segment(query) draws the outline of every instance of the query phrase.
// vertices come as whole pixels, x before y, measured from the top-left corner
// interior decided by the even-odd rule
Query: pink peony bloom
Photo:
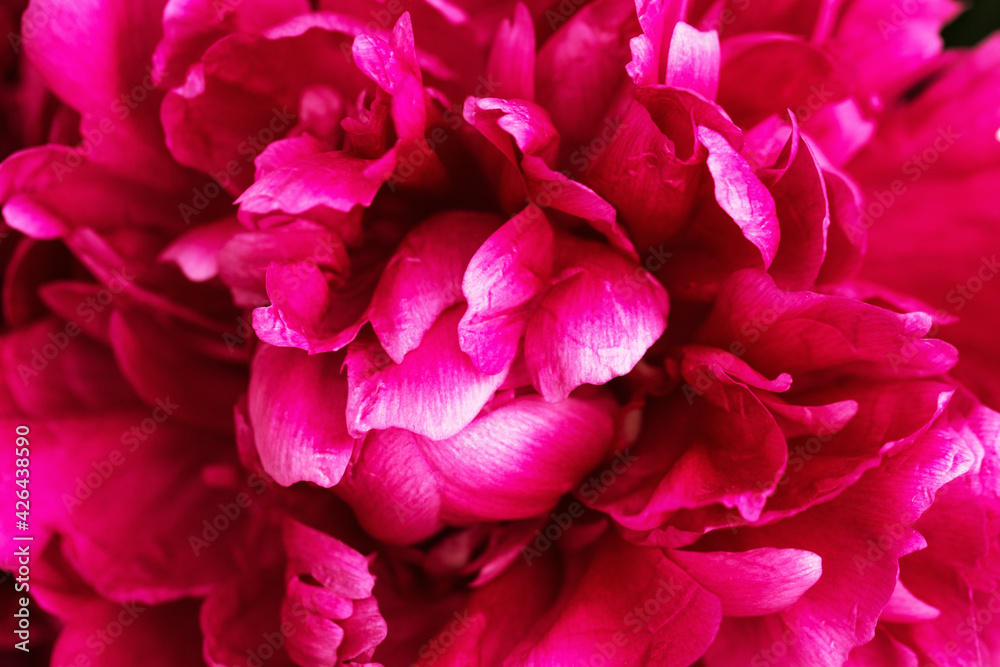
[[[74,4],[37,1],[0,7],[15,52],[3,57],[0,267],[0,421],[18,453],[0,457],[0,567],[27,585],[31,652],[57,665],[366,666],[770,666],[993,665],[1000,659],[1000,387],[995,340],[1000,207],[993,181],[1000,169],[997,37],[967,51],[943,50],[939,33],[960,9],[952,0],[792,0],[518,1],[90,0]],[[5,594],[1,604],[10,619],[23,600]]]

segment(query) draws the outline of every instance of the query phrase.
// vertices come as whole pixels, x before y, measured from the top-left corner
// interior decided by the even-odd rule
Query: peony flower
[[[30,432],[29,452],[1,462],[3,569],[18,572],[17,537],[30,535],[32,648],[51,641],[51,665],[417,665],[546,666],[992,665],[997,658],[1000,405],[992,346],[999,209],[990,180],[997,170],[996,38],[968,51],[943,50],[939,34],[960,8],[950,0],[750,3],[743,0],[492,2],[205,0],[32,3],[0,11],[22,19],[0,104],[7,133],[0,173],[2,296],[0,419],[8,433]],[[23,518],[12,508],[26,486],[32,501]]]

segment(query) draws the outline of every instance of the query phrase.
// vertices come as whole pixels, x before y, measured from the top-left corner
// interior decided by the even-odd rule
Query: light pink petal
[[[549,401],[562,400],[581,384],[601,384],[629,372],[665,330],[668,307],[667,295],[661,284],[645,271],[618,255],[595,244],[565,239],[562,245],[574,248],[572,255],[579,265],[570,269],[567,277],[553,286],[538,305],[527,326],[524,343],[526,365],[536,389]]]
[[[674,27],[669,46],[665,80],[665,86],[690,89],[710,100],[714,100],[718,91],[720,59],[719,37],[716,31],[703,32],[679,20]]]
[[[822,575],[822,559],[814,553],[795,549],[762,548],[744,552],[704,552],[668,551],[668,557],[680,566],[706,590],[719,598],[724,616],[757,616],[783,610],[797,601]]]
[[[662,83],[669,46],[668,41],[676,23],[682,19],[687,10],[687,0],[636,0],[634,5],[643,33],[629,41],[633,59],[627,66],[627,72],[637,86],[652,85]]]
[[[468,355],[459,348],[457,327],[465,309],[464,305],[456,305],[443,312],[425,335],[419,347],[409,353],[400,364],[394,364],[376,341],[361,339],[355,341],[348,349],[346,361],[349,385],[347,412],[348,431],[358,437],[371,429],[402,428],[436,439],[447,438],[459,432],[477,415],[506,377],[506,367],[496,374],[488,374],[476,369]]]
[[[438,442],[423,442],[424,453],[442,481],[442,515],[444,519],[461,523],[473,521],[491,521],[532,517],[550,508],[608,454],[614,443],[614,406],[607,400],[587,400],[572,398],[556,404],[549,404],[537,396],[526,396],[514,400],[478,418],[454,437]]]
[[[487,65],[488,76],[495,77],[499,84],[498,88],[489,94],[498,97],[535,101],[535,33],[531,15],[525,5],[518,3],[515,8],[513,21],[504,18],[497,31]]]
[[[698,129],[698,138],[705,145],[709,152],[707,163],[715,183],[715,198],[718,203],[741,229],[744,236],[759,249],[765,268],[769,267],[775,258],[781,238],[780,224],[777,215],[774,199],[771,194],[756,176],[748,163],[721,135],[705,127]]]
[[[309,355],[299,350],[260,345],[255,354],[248,391],[248,408],[257,448],[264,470],[281,485],[288,486],[300,481],[308,481],[328,488],[339,482],[351,458],[356,440],[347,434],[345,415],[347,399],[347,379],[340,376],[341,355],[329,354]]]
[[[217,276],[219,272],[219,253],[225,244],[242,228],[236,220],[228,219],[198,227],[185,234],[169,245],[160,255],[161,261],[171,261],[177,264],[187,278],[195,282],[204,282]]]
[[[463,301],[462,280],[470,260],[483,243],[500,226],[500,220],[492,215],[459,212],[438,215],[425,221],[406,237],[386,266],[372,299],[369,320],[385,350],[394,362],[401,363],[405,355],[416,348],[442,312],[448,308]]]
[[[554,232],[549,222],[537,207],[528,207],[505,224],[484,243],[471,260],[463,280],[463,292],[468,303],[468,308],[459,325],[460,348],[469,355],[476,367],[487,373],[498,373],[513,362],[536,300],[548,286],[553,272]]]

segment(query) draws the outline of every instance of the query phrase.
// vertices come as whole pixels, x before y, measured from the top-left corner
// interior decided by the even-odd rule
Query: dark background
[[[966,3],[974,5],[961,15],[942,32],[947,46],[959,46],[975,44],[994,31],[1000,29],[1000,0],[977,0],[973,3]]]

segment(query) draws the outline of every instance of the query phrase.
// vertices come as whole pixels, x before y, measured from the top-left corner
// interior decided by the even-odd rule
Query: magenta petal
[[[629,372],[665,330],[668,307],[667,295],[661,284],[645,271],[616,254],[590,243],[578,243],[574,258],[581,266],[569,269],[567,277],[553,286],[539,304],[526,329],[524,343],[526,365],[536,389],[549,401],[562,400],[583,383],[599,385]]]
[[[348,370],[349,392],[347,407],[348,432],[358,437],[371,429],[402,428],[436,439],[447,438],[459,432],[476,416],[506,377],[506,367],[496,374],[487,374],[477,369],[468,356],[459,348],[457,326],[465,310],[464,305],[456,305],[442,313],[425,335],[419,347],[409,353],[400,364],[392,363],[377,341],[359,339],[349,346],[345,363]]]
[[[300,481],[310,481],[326,488],[339,483],[351,458],[355,442],[348,434],[344,415],[347,401],[347,381],[340,377],[341,355],[329,354],[309,355],[299,350],[261,345],[256,352],[252,368],[248,396],[249,417],[254,430],[256,445],[264,470],[280,484],[287,486]]]
[[[243,229],[234,219],[221,220],[193,229],[176,240],[160,254],[161,261],[174,261],[189,279],[195,282],[203,282],[217,276],[219,271],[219,253],[223,247],[235,234]]]
[[[337,211],[347,212],[356,205],[369,206],[377,191],[391,173],[392,164],[387,167],[384,160],[371,160],[353,157],[343,152],[330,152],[300,158],[270,172],[251,186],[237,199],[241,215],[263,215],[276,212],[298,215],[323,207]]]
[[[956,350],[942,341],[924,338],[932,326],[931,318],[923,313],[899,314],[850,299],[807,292],[785,292],[776,288],[771,277],[761,271],[747,270],[734,274],[720,290],[713,314],[703,328],[700,339],[738,353],[744,349],[743,359],[766,376],[788,371],[798,382],[804,381],[807,373],[821,370],[826,375],[863,371],[874,377],[924,377],[946,372],[955,364]]]
[[[340,540],[293,520],[286,520],[283,537],[288,560],[286,571],[287,590],[282,610],[282,620],[292,625],[286,649],[297,665],[335,664],[362,656],[366,661],[375,647],[386,637],[387,628],[372,593],[376,581],[369,571],[369,559]]]
[[[168,0],[163,12],[163,36],[153,56],[154,74],[158,81],[163,81],[172,86],[183,82],[188,67],[199,59],[206,49],[219,39],[232,32],[256,33],[311,9],[307,0],[242,0],[238,3],[220,4],[211,0]]]
[[[698,138],[709,150],[707,164],[715,183],[715,196],[718,203],[742,230],[744,236],[759,249],[766,268],[770,266],[777,252],[781,235],[774,198],[757,177],[748,163],[729,143],[723,136],[705,127],[699,127]]]
[[[459,325],[460,348],[468,354],[477,368],[488,373],[498,373],[513,361],[530,315],[534,300],[548,287],[553,269],[554,230],[539,209],[529,207],[506,223],[484,243],[471,260],[463,280],[463,292],[469,306]]]
[[[531,665],[587,665],[592,656],[615,649],[613,664],[691,665],[702,655],[715,636],[721,617],[720,602],[657,549],[648,549],[623,543],[614,535],[603,540],[579,582],[567,593],[562,607],[550,626],[539,628],[543,635],[535,642],[522,642],[522,652],[516,650],[514,664]]]
[[[587,400],[572,398],[556,404],[550,404],[536,396],[524,396],[481,416],[454,437],[439,442],[427,442],[423,447],[427,458],[442,480],[443,518],[458,522],[503,520],[532,517],[550,508],[587,472],[598,464],[614,443],[613,405],[607,400]]]
[[[462,280],[470,260],[482,244],[499,225],[500,220],[490,215],[471,213],[455,212],[436,216],[424,222],[406,237],[386,266],[372,300],[369,319],[383,347],[394,362],[401,363],[405,355],[416,348],[442,312],[448,308],[463,301]]]
[[[335,491],[350,504],[363,527],[376,538],[392,544],[406,544],[422,541],[441,529],[440,511],[442,502],[438,476],[421,449],[423,437],[400,429],[389,429],[384,431],[371,431],[358,449],[347,472]]]
[[[812,552],[795,549],[762,548],[739,553],[670,551],[667,555],[704,588],[719,598],[724,616],[757,616],[783,610],[795,602],[820,578],[822,571],[821,558]]]
[[[68,104],[83,113],[99,113],[106,116],[119,105],[124,106],[118,97],[143,81],[148,74],[145,70],[160,32],[163,0],[136,4],[126,1],[86,0],[66,5],[42,5],[36,2],[26,17],[25,46],[33,65],[41,70],[49,86]]]
[[[680,20],[675,26],[669,47],[665,81],[666,86],[693,90],[709,100],[714,100],[718,91],[720,59],[719,35],[714,31],[702,32]]]
[[[533,101],[535,96],[535,33],[531,16],[527,8],[519,2],[515,8],[513,22],[505,18],[500,25],[490,54],[487,66],[488,76],[494,76],[499,83],[498,88],[489,94],[500,97]]]

